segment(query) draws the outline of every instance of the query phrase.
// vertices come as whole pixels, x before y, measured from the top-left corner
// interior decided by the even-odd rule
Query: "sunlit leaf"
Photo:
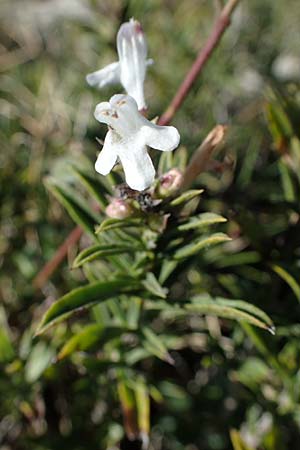
[[[153,273],[149,272],[150,273],[147,273],[146,277],[142,282],[143,286],[150,292],[156,296],[162,298],[166,298],[167,293],[168,291],[167,289],[162,287],[158,281]]]
[[[300,285],[295,279],[292,275],[291,275],[284,269],[281,266],[274,264],[271,267],[275,273],[281,277],[290,287],[294,293],[298,301],[300,302]]]
[[[125,228],[136,227],[142,226],[143,224],[140,219],[137,218],[119,219],[108,218],[108,219],[103,220],[96,230],[96,234],[98,234],[105,231],[113,230]]]
[[[195,313],[215,315],[219,317],[240,321],[244,321],[256,326],[267,330],[274,334],[274,331],[271,320],[260,310],[252,305],[238,300],[235,306],[234,300],[228,300],[226,303],[226,299],[215,300],[204,298],[201,300],[199,299],[196,303],[184,305],[186,309]],[[238,309],[238,305],[241,309]]]
[[[137,286],[133,284],[130,285],[129,280],[124,278],[114,280],[97,282],[75,289],[59,299],[50,307],[43,317],[35,334],[40,334],[56,323],[65,319],[75,312],[84,308],[88,308],[100,302],[106,301],[106,300],[124,292],[129,288],[134,290]]]
[[[151,353],[164,361],[169,362],[167,363],[173,364],[174,362],[167,349],[161,340],[151,329],[147,327],[143,327],[142,329],[142,333],[145,339],[143,343],[144,346],[146,350],[147,350]]]
[[[213,213],[210,213],[206,212],[208,213],[203,213],[197,216],[193,217],[185,223],[181,225],[178,226],[178,230],[182,231],[186,231],[194,229],[205,228],[205,227],[219,223],[225,222],[228,220],[227,219],[217,214]]]
[[[224,233],[215,233],[211,235],[204,237],[193,242],[177,250],[174,255],[174,259],[181,259],[189,257],[196,254],[200,251],[211,246],[226,242],[232,239]]]
[[[135,247],[132,245],[114,244],[116,245],[102,244],[98,244],[83,250],[75,259],[73,263],[73,267],[76,268],[81,266],[86,263],[91,262],[96,259],[103,258],[114,255],[117,255],[123,253],[133,253],[142,250],[142,248]]]
[[[230,437],[232,445],[234,450],[255,450],[254,448],[247,445],[245,443],[237,430],[233,429],[231,429],[230,432]]]
[[[109,340],[114,338],[122,333],[123,329],[119,327],[104,327],[98,324],[92,324],[85,327],[78,333],[74,335],[65,343],[63,347],[60,351],[57,358],[60,360],[68,356],[77,351],[86,351],[94,347],[97,343],[97,349],[101,345]]]
[[[197,197],[201,195],[201,192],[202,194],[204,190],[202,189],[192,189],[194,190],[189,190],[183,193],[171,201],[170,204],[173,207],[178,206],[184,204]]]
[[[25,368],[25,377],[28,382],[33,382],[37,380],[51,363],[53,360],[55,353],[54,349],[52,349],[49,345],[44,342],[40,341],[33,348],[28,358]]]
[[[10,335],[10,331],[8,325],[5,312],[4,307],[0,306],[0,362],[5,362],[11,360],[15,354]]]

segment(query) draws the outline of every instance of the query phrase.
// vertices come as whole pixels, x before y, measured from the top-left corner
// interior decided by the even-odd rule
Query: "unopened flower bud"
[[[164,197],[172,194],[178,190],[181,186],[182,184],[183,176],[180,170],[176,168],[174,168],[169,171],[161,176],[158,188],[159,195],[163,196]]]
[[[116,199],[114,198],[108,206],[107,206],[105,211],[108,217],[118,219],[124,219],[132,215],[133,211],[133,209],[129,203],[124,200],[120,199]]]

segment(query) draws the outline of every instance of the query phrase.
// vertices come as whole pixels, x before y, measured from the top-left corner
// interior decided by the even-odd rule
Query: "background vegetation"
[[[246,300],[264,310],[276,325],[276,336],[244,324],[209,316],[190,318],[190,339],[169,352],[176,364],[172,366],[158,359],[147,359],[143,367],[152,388],[150,443],[153,449],[204,450],[298,449],[300,445],[300,377],[299,364],[300,238],[299,205],[300,183],[299,98],[300,66],[299,44],[300,38],[298,1],[244,0],[235,13],[233,23],[173,122],[180,131],[182,145],[191,155],[215,123],[230,124],[227,142],[219,157],[220,164],[198,177],[197,186],[205,189],[200,209],[221,214],[229,219],[223,228],[234,240],[221,248],[210,249],[190,267],[175,288],[187,295],[186,281],[196,293],[200,286],[214,296]],[[103,138],[105,131],[92,117],[95,104],[110,97],[115,89],[96,92],[86,85],[84,75],[116,59],[115,38],[120,24],[132,16],[140,20],[148,38],[150,56],[156,61],[149,70],[146,86],[150,117],[161,115],[211,29],[219,2],[190,0],[109,1],[91,0],[3,1],[0,6],[1,42],[1,133],[0,312],[0,449],[69,449],[140,448],[141,442],[129,442],[124,433],[116,383],[107,383],[107,369],[91,363],[87,365],[78,354],[55,364],[55,357],[72,330],[85,321],[84,315],[71,324],[63,323],[41,338],[32,339],[42,315],[52,301],[85,281],[82,269],[69,269],[79,249],[72,247],[68,258],[47,283],[41,292],[32,288],[33,278],[73,228],[73,222],[44,184],[45,175],[52,175],[72,184],[77,183],[74,173],[69,169],[74,162],[94,161],[98,148],[94,137]],[[81,250],[91,241],[84,235],[79,244]]]

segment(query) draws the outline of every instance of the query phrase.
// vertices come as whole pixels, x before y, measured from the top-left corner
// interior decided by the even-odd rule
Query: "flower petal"
[[[111,171],[115,164],[117,160],[117,147],[114,141],[113,131],[109,130],[106,135],[103,147],[96,161],[95,166],[95,170],[99,173],[103,175],[107,175]]]
[[[131,18],[130,22],[125,23],[121,26],[117,36],[117,48],[119,56],[120,66],[120,78],[121,82],[128,94],[136,100],[139,109],[147,108],[146,107],[144,96],[144,91],[143,87],[145,78],[146,70],[147,45],[145,37],[140,24]]]
[[[115,124],[117,118],[118,118],[111,106],[112,105],[108,102],[102,102],[98,104],[97,104],[94,112],[94,116],[99,122],[104,123],[114,128],[114,124]]]
[[[125,175],[125,179],[130,188],[138,191],[142,191],[147,188],[153,183],[155,175],[155,170],[152,162],[150,157],[147,152],[146,147],[143,149],[138,148],[138,152],[130,153],[130,148],[128,145],[128,150],[124,149],[119,156],[121,162],[124,170]]]
[[[86,80],[89,85],[95,87],[101,88],[108,85],[120,83],[120,67],[119,62],[114,62],[99,70],[95,72],[91,73],[86,76]]]
[[[139,132],[143,135],[146,145],[158,150],[165,151],[171,151],[175,149],[179,144],[180,140],[180,136],[178,131],[175,127],[171,126],[159,126],[152,123],[144,119],[144,125]]]

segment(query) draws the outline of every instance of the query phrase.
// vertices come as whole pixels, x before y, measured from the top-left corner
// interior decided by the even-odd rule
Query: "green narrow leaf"
[[[242,321],[241,325],[244,330],[256,348],[264,357],[270,366],[274,368],[282,378],[285,382],[289,383],[288,381],[289,375],[286,367],[281,365],[276,355],[274,355],[272,350],[269,349],[259,332],[255,329],[248,323]]]
[[[234,450],[255,450],[252,448],[245,444],[240,435],[238,431],[234,429],[231,429],[230,432],[230,437],[232,445]]]
[[[55,351],[47,344],[41,341],[36,344],[33,348],[29,355],[25,368],[25,380],[31,383],[36,381],[42,374],[51,364],[55,355]]]
[[[5,311],[4,307],[0,306],[0,362],[6,362],[10,360],[14,357],[14,351],[12,343],[10,337],[10,331],[8,325]]]
[[[78,224],[83,227],[84,230],[94,237],[95,233],[95,227],[99,221],[99,216],[88,208],[79,197],[74,195],[67,187],[58,185],[57,183],[52,180],[50,182],[48,179],[47,185],[51,191],[66,209],[74,221]]]
[[[284,269],[281,266],[274,264],[272,265],[271,266],[272,270],[286,282],[290,287],[294,293],[298,301],[300,302],[300,284]]]
[[[57,359],[60,360],[78,351],[86,351],[95,346],[95,344],[99,345],[104,343],[118,336],[120,336],[123,331],[123,329],[119,327],[108,327],[104,328],[103,325],[96,324],[92,324],[85,327],[78,333],[71,337],[64,345],[60,351],[58,355]]]
[[[173,167],[177,168],[183,172],[185,171],[187,164],[188,159],[188,155],[187,148],[180,146],[173,154],[173,163],[172,167]]]
[[[242,163],[241,168],[237,176],[237,183],[241,188],[245,188],[250,182],[254,173],[255,167],[260,154],[261,144],[264,138],[260,134],[258,130],[252,137],[246,150],[243,155]]]
[[[259,252],[253,251],[242,251],[244,252],[240,252],[232,254],[227,254],[223,256],[217,258],[214,262],[214,263],[218,268],[222,268],[234,266],[240,266],[244,265],[255,264],[261,261],[261,256]]]
[[[102,233],[102,232],[106,231],[132,227],[139,227],[143,226],[143,224],[140,219],[136,218],[120,219],[116,219],[110,218],[102,221],[100,225],[98,226],[96,230],[96,234]]]
[[[143,286],[150,292],[156,296],[162,298],[166,298],[168,290],[160,285],[154,274],[150,272],[148,272],[145,279],[142,282]]]
[[[110,299],[107,303],[107,305],[112,314],[112,315],[114,322],[121,326],[125,327],[127,323],[125,314],[124,310],[121,306],[120,301],[114,298]]]
[[[124,292],[129,289],[135,290],[137,288],[137,284],[132,284],[132,281],[125,278],[123,279],[118,279],[104,282],[102,281],[90,284],[73,290],[56,301],[48,310],[43,317],[36,332],[36,336],[42,333],[51,326],[65,319],[75,312],[83,308],[89,308],[97,303],[105,301]]]
[[[225,242],[232,239],[224,233],[215,233],[211,235],[197,240],[197,241],[183,247],[176,251],[174,255],[174,259],[182,259],[196,254],[200,251],[205,248]]]
[[[141,434],[142,440],[148,441],[148,437],[150,430],[150,400],[149,396],[148,389],[144,381],[140,376],[135,380],[135,384],[134,388],[136,401],[137,411],[137,416],[138,426]]]
[[[143,333],[145,339],[143,343],[145,349],[162,360],[167,362],[172,365],[174,364],[173,358],[170,355],[167,349],[160,339],[151,329],[147,327],[143,327],[142,331],[142,335]]]
[[[291,174],[289,169],[282,159],[278,165],[279,171],[280,171],[282,187],[284,195],[285,200],[288,202],[295,202],[297,201],[297,197],[295,191]]]
[[[132,330],[137,329],[142,305],[142,301],[141,298],[137,297],[134,297],[130,298],[128,307],[127,312],[127,324],[128,328]]]
[[[213,213],[206,212],[194,217],[188,221],[188,222],[178,226],[178,230],[183,231],[187,231],[189,230],[202,228],[219,223],[222,223],[227,221],[227,219],[217,214]]]
[[[233,307],[227,306],[220,304],[215,303],[214,301],[208,300],[200,303],[194,304],[189,304],[185,305],[185,309],[195,313],[215,315],[219,317],[240,321],[244,321],[263,329],[267,330],[273,334],[274,334],[274,330],[272,326],[269,325],[269,319],[267,323],[252,315],[247,312],[242,311]]]
[[[193,190],[189,190],[183,193],[171,201],[170,204],[172,207],[177,206],[184,204],[188,202],[194,198],[197,197],[202,194],[204,190],[202,189],[198,190],[194,189]]]
[[[124,425],[126,432],[127,436],[131,439],[137,439],[138,435],[139,435],[136,414],[136,405],[135,398],[133,390],[129,388],[123,376],[119,375],[120,381],[119,379],[117,387],[118,389],[118,393],[122,409],[124,421]]]
[[[75,174],[80,180],[92,197],[96,199],[96,200],[103,209],[105,209],[108,203],[106,196],[107,194],[111,194],[111,188],[110,190],[106,187],[104,183],[101,183],[101,174],[97,178],[89,173],[74,165],[72,168]]]
[[[116,255],[123,253],[132,253],[143,250],[141,247],[136,247],[132,245],[119,245],[99,244],[95,245],[85,249],[78,254],[73,263],[73,268],[77,268],[81,266],[86,263],[91,262],[96,259],[100,258],[104,258],[109,256]]]
[[[242,300],[235,300],[218,297],[214,300],[219,304],[222,305],[236,308],[247,312],[257,317],[271,327],[273,327],[273,323],[272,321],[266,313],[259,308],[254,305],[249,303]]]
[[[162,152],[159,159],[158,169],[158,173],[161,175],[167,172],[172,168],[174,167],[173,160],[173,152]]]
[[[159,283],[162,284],[166,281],[173,271],[174,271],[178,264],[178,262],[173,260],[169,260],[165,259],[162,263],[161,270],[159,277]]]

